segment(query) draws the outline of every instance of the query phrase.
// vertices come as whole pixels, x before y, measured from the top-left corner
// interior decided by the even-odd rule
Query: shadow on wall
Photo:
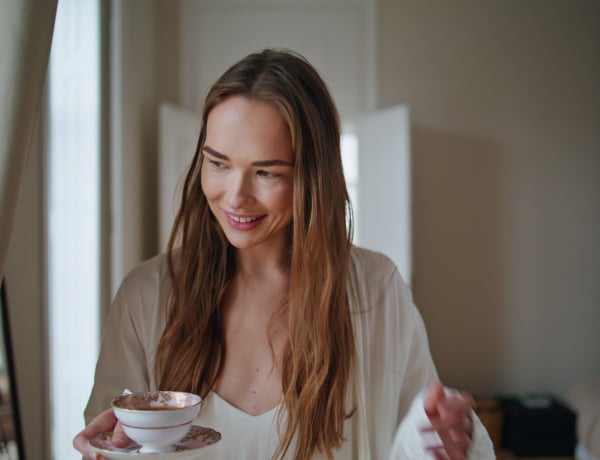
[[[477,394],[486,394],[502,388],[508,365],[506,346],[508,327],[503,308],[505,287],[503,249],[506,243],[502,236],[501,176],[503,167],[498,146],[488,140],[435,129],[417,124],[412,130],[414,206],[413,219],[414,248],[415,300],[423,315],[428,331],[432,352],[442,380],[448,385],[466,389]]]

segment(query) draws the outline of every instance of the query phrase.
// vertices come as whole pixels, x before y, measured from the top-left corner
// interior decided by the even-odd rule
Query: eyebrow
[[[284,166],[293,167],[292,163],[282,160],[276,159],[271,160],[254,161],[251,165],[263,167],[280,166]],[[215,150],[210,147],[205,145],[203,148],[204,151],[211,156],[226,161],[230,161],[229,157]]]

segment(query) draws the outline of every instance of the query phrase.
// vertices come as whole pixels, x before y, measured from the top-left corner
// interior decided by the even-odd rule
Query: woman
[[[116,420],[107,406],[123,390],[178,389],[200,394],[206,399],[196,423],[217,429],[224,437],[203,459],[303,459],[466,458],[493,458],[490,440],[472,411],[471,397],[444,389],[437,379],[421,318],[395,266],[383,255],[351,246],[351,215],[339,149],[340,135],[337,111],[325,84],[311,65],[295,53],[273,50],[252,54],[230,68],[212,87],[205,102],[197,151],[186,178],[182,199],[166,254],[142,264],[125,279],[111,309],[86,417],[90,423],[74,440],[75,447],[89,458],[95,458],[87,443],[91,436],[114,427]],[[117,445],[124,442],[118,426],[112,441]]]

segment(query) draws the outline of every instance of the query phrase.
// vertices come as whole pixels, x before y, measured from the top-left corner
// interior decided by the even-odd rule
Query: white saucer
[[[212,429],[193,425],[188,433],[175,447],[175,451],[164,453],[139,453],[141,446],[133,441],[123,448],[118,448],[112,445],[111,439],[112,435],[112,431],[101,433],[92,438],[89,443],[97,453],[109,459],[120,460],[147,460],[186,460],[194,458],[204,453],[220,441],[221,437],[220,433]]]

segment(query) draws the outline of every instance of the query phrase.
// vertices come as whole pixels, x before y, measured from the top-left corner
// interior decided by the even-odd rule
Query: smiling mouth
[[[251,223],[256,221],[259,220],[259,217],[241,217],[229,214],[228,217],[233,221],[239,223]]]

